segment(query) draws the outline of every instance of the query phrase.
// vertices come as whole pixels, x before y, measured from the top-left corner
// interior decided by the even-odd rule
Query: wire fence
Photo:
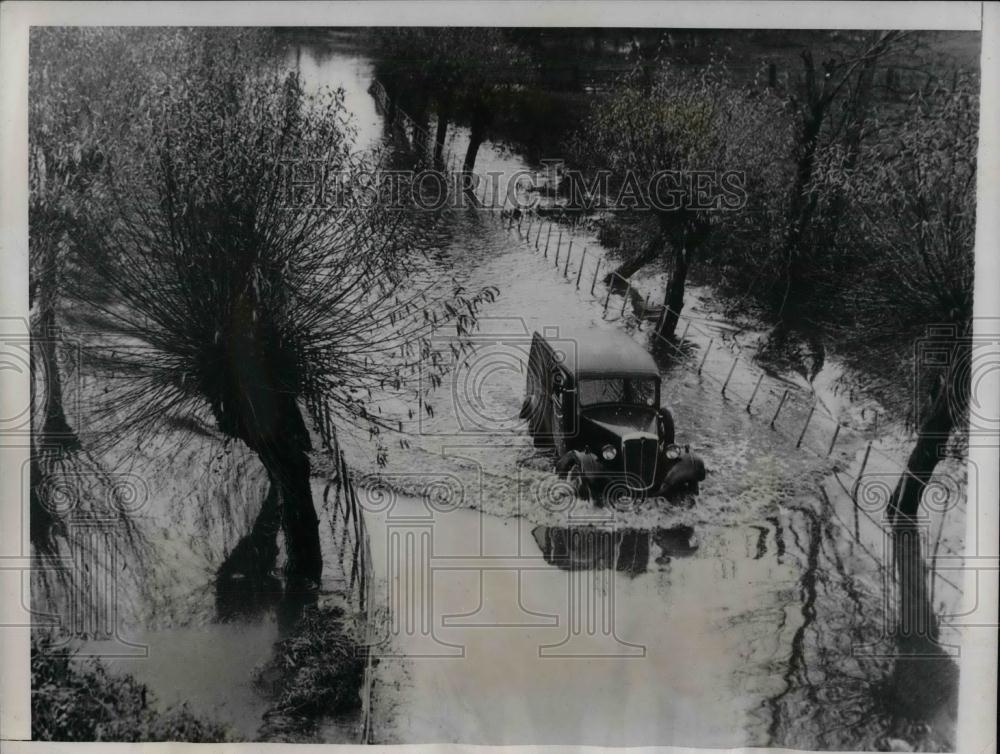
[[[887,484],[886,479],[908,476],[926,491],[934,483],[919,479],[894,457],[884,438],[875,437],[883,417],[877,409],[872,411],[874,421],[863,429],[840,419],[813,391],[769,374],[757,366],[739,343],[703,328],[697,319],[682,312],[672,312],[665,300],[659,306],[642,297],[625,277],[619,276],[601,247],[594,243],[581,244],[573,222],[565,222],[567,215],[558,207],[539,207],[519,190],[471,171],[473,178],[469,192],[498,228],[515,237],[519,245],[552,264],[553,274],[601,309],[601,319],[639,330],[650,328],[654,345],[675,354],[681,367],[696,374],[702,382],[716,384],[722,398],[786,437],[795,449],[825,460],[838,457],[833,477],[851,503],[853,521],[842,523],[882,571],[886,560],[863,545],[860,521],[865,518],[883,534],[889,526],[888,503],[895,483]],[[414,144],[433,142],[432,134],[391,101],[381,83],[374,81],[370,90],[386,116],[403,129]],[[941,512],[930,560],[932,585],[955,591],[956,599],[962,596],[962,588],[936,570],[934,560],[941,552],[956,558],[964,556],[942,542],[945,514]],[[441,154],[437,169],[454,169],[457,160],[448,143],[436,145]],[[670,313],[677,317],[680,336],[666,337],[659,331]],[[955,496],[954,505],[963,506],[961,490],[943,490]],[[869,411],[863,408],[862,421]],[[850,482],[843,483],[841,472]]]
[[[653,342],[678,356],[679,364],[707,384],[714,383],[723,398],[786,437],[797,450],[829,460],[839,448],[854,450],[861,441],[865,448],[859,458],[847,459],[850,484],[843,489],[850,498],[855,516],[864,517],[882,531],[889,525],[888,517],[878,518],[879,504],[884,512],[893,485],[885,486],[886,465],[896,477],[908,475],[924,488],[929,485],[912,474],[885,450],[874,437],[858,436],[860,431],[836,418],[827,406],[804,389],[772,376],[755,366],[736,343],[728,342],[682,313],[677,313],[679,337],[671,338],[660,334],[659,328],[671,312],[666,303],[656,306],[636,295],[626,279],[606,275],[612,268],[603,254],[591,246],[580,246],[560,222],[534,214],[505,209],[495,215],[500,228],[516,237],[521,246],[551,262],[554,274],[577,289],[582,297],[600,307],[602,319],[638,329],[650,328]],[[935,539],[935,551],[957,556],[961,554],[941,542],[944,521],[942,516]],[[935,578],[961,595],[961,587],[934,570]],[[859,495],[879,495],[878,503],[859,501]],[[860,526],[852,527],[857,541],[861,542]],[[873,471],[875,459],[881,460],[882,469]],[[881,566],[882,558],[872,555]]]

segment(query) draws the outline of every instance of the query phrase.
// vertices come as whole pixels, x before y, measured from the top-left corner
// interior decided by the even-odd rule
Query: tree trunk
[[[322,572],[322,560],[317,513],[313,503],[310,481],[309,434],[294,394],[273,387],[251,393],[244,393],[225,404],[213,405],[220,429],[240,438],[258,455],[269,477],[272,489],[255,526],[263,539],[273,525],[273,516],[269,505],[280,504],[280,521],[287,549],[286,577],[319,580]],[[222,406],[233,406],[232,413],[224,411]],[[262,367],[259,372],[267,374],[268,370]]]
[[[29,506],[29,533],[31,545],[40,553],[51,556],[56,554],[56,546],[53,537],[54,516],[44,502],[41,492],[44,482],[39,455],[48,451],[37,450],[33,448],[29,462],[30,475]]]
[[[395,125],[397,113],[397,102],[398,94],[394,76],[384,76],[382,81],[387,99],[386,123],[390,128]]]
[[[946,446],[955,422],[951,409],[948,390],[940,384],[931,397],[929,411],[920,426],[917,439],[906,464],[906,473],[902,475],[889,501],[889,513],[892,526],[894,564],[897,572],[899,621],[897,626],[898,638],[912,650],[922,644],[932,644],[937,641],[938,627],[929,596],[926,567],[922,553],[919,509],[924,488],[932,476]]]
[[[446,105],[441,105],[438,111],[437,117],[435,142],[433,159],[436,165],[442,163],[443,151],[447,134],[449,117]]]
[[[466,153],[463,166],[463,171],[469,173],[474,170],[477,154],[482,143],[485,139],[487,123],[487,116],[477,110],[473,117],[471,126],[470,141]]]
[[[414,99],[412,145],[417,155],[423,160],[429,153],[430,123],[429,100],[425,93],[420,91]]]
[[[305,425],[294,397],[288,396],[281,399],[280,418],[283,431],[271,435],[257,452],[273,482],[277,485],[281,508],[281,523],[288,551],[286,575],[292,578],[320,579],[322,571],[322,557],[320,543],[318,519],[312,498],[307,434],[304,438]]]
[[[607,274],[604,278],[605,285],[616,285],[629,278],[645,266],[655,260],[662,253],[664,242],[663,235],[658,235],[646,245],[643,251],[621,265],[614,271]]]
[[[943,451],[947,444],[954,422],[949,401],[949,391],[942,385],[937,385],[929,403],[929,409],[919,428],[917,440],[907,462],[907,474],[901,477],[890,500],[890,517],[894,523],[903,518],[914,519],[918,516],[921,497],[925,486],[932,476]]]
[[[41,336],[37,336],[40,350],[46,365],[45,394],[45,417],[41,432],[47,444],[57,444],[64,449],[69,450],[77,449],[80,445],[78,436],[69,424],[65,414],[62,385],[57,356],[57,345],[55,339],[55,311],[50,311],[42,314],[39,323]]]
[[[810,195],[807,189],[813,176],[820,133],[828,111],[830,100],[826,92],[827,80],[818,81],[811,53],[807,50],[802,55],[805,66],[805,104],[803,109],[795,176],[789,207],[789,225],[782,247],[785,262],[784,281],[776,307],[778,317],[783,320],[788,319],[790,328],[794,328],[798,319],[798,296],[802,295],[802,279],[806,265],[803,244],[816,202],[815,195]]]
[[[662,320],[658,335],[663,338],[670,339],[674,337],[680,313],[683,307],[686,278],[690,264],[690,258],[686,243],[675,245],[674,268],[667,285],[665,303],[667,310]]]
[[[56,325],[59,281],[58,270],[58,240],[47,240],[41,258],[41,271],[37,288],[38,316],[33,328],[32,338],[42,358],[45,371],[44,389],[45,415],[39,431],[45,445],[57,445],[64,450],[74,450],[80,447],[79,439],[74,429],[70,426],[65,414],[64,399],[59,368]],[[33,368],[36,361],[32,358]],[[33,377],[36,371],[32,368]]]
[[[268,577],[275,566],[277,557],[277,534],[281,526],[281,505],[279,485],[269,476],[270,482],[268,491],[260,511],[249,533],[240,540],[217,571],[217,578],[226,579],[238,575],[244,575],[257,582],[261,582]]]
[[[819,132],[826,109],[811,111],[804,117],[801,151],[797,162],[796,179],[793,187],[790,208],[791,223],[783,245],[785,264],[785,282],[777,309],[778,317],[794,320],[797,303],[793,296],[799,292],[806,264],[803,243],[815,204],[815,197],[808,195],[807,189],[813,174]]]

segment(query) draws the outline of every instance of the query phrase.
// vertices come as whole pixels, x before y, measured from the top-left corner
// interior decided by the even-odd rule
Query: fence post
[[[598,273],[601,266],[602,261],[599,257],[595,270],[590,290],[591,295],[594,295],[594,290],[598,276]]]
[[[860,544],[860,521],[858,505],[856,499],[852,497],[854,528],[855,541]]]
[[[721,390],[721,394],[725,397],[726,390],[732,376],[734,372],[736,365],[738,361],[738,357],[736,357],[733,362],[731,366]]]
[[[663,311],[657,323],[656,330],[657,333],[661,332],[663,325],[670,310],[670,309],[665,300],[663,307]],[[687,331],[685,328],[685,335]],[[681,339],[683,341],[683,335]]]
[[[559,255],[561,244],[562,230],[560,230],[557,242],[557,248],[555,252],[555,266],[558,267],[559,259]]]
[[[609,284],[607,288],[606,298],[604,303],[602,317],[606,315],[609,304],[610,296],[611,296],[612,286]]]
[[[572,240],[571,238],[568,248],[567,256],[565,261],[563,273],[564,277],[567,277],[568,272],[568,268],[570,261],[571,257],[572,245]]]
[[[749,400],[746,406],[746,411],[750,413],[752,403],[758,391],[765,374],[761,373],[756,383]]]
[[[714,342],[714,338],[710,338],[710,339],[697,370],[697,373],[700,377],[704,365],[707,360],[708,355]]]
[[[548,230],[547,235],[546,243],[543,256],[547,259],[547,253],[549,248],[550,240],[552,232],[552,221],[550,221]]]
[[[543,222],[540,220],[536,234],[536,237],[534,245],[535,250],[538,250],[540,237],[542,230]]]
[[[851,490],[851,497],[856,505],[857,499],[857,494],[860,484],[862,478],[867,465],[872,447],[872,441],[870,440],[867,445],[861,466]]]
[[[799,448],[801,445],[810,422],[815,410],[817,403],[815,400],[811,407],[806,420],[795,447]]]
[[[836,425],[834,434],[829,445],[827,456],[831,455],[840,432],[841,426],[839,422]]]
[[[576,288],[578,291],[586,257],[587,247],[585,247],[581,259],[580,265],[577,276],[576,281]]]
[[[774,426],[786,399],[789,392],[787,388],[782,395],[777,409],[770,423],[770,427],[774,430]]]

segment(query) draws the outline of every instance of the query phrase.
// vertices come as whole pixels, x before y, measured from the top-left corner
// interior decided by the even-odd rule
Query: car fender
[[[572,462],[576,461],[579,465],[583,476],[588,482],[595,481],[602,476],[602,467],[598,457],[589,451],[569,450],[557,461],[556,468],[557,473],[561,476],[565,476]]]
[[[706,477],[706,471],[704,463],[698,456],[688,453],[683,456],[669,468],[665,475],[660,489],[665,492],[682,484],[703,481]]]
[[[533,395],[529,395],[525,397],[518,416],[522,419],[527,419],[537,412],[537,397]]]

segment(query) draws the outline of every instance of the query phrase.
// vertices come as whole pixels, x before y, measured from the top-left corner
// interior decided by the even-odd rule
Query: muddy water
[[[375,568],[382,582],[376,598],[386,611],[375,650],[380,657],[375,704],[376,740],[383,742],[547,743],[607,745],[679,744],[726,747],[785,744],[803,748],[874,748],[882,731],[879,678],[885,665],[852,657],[852,648],[873,645],[879,633],[863,621],[873,596],[845,567],[844,537],[835,522],[807,509],[785,508],[761,525],[732,526],[621,528],[595,516],[572,515],[560,526],[537,525],[522,517],[504,518],[400,495],[380,499],[380,511],[369,516]]]
[[[671,506],[653,499],[629,511],[601,512],[560,492],[553,480],[550,457],[534,450],[517,415],[523,394],[528,343],[533,330],[568,328],[622,329],[614,310],[602,313],[600,283],[595,297],[554,261],[554,248],[597,249],[593,235],[561,228],[562,241],[534,232],[526,245],[491,212],[470,210],[447,215],[441,255],[469,287],[497,285],[501,298],[483,314],[475,356],[457,367],[435,397],[434,415],[409,423],[410,449],[394,449],[376,492],[367,491],[376,572],[383,577],[384,635],[380,641],[374,727],[377,741],[410,742],[746,745],[792,745],[804,748],[874,748],[895,714],[883,683],[890,669],[878,652],[856,653],[855,648],[878,646],[884,629],[881,533],[877,523],[865,538],[850,518],[858,509],[829,483],[831,470],[856,465],[864,441],[846,436],[831,459],[825,459],[831,425],[816,421],[795,449],[797,431],[762,421],[778,404],[781,387],[762,390],[752,414],[743,407],[757,376],[743,365],[732,371],[729,396],[719,391],[732,359],[710,352],[700,376],[665,354],[656,354],[664,375],[663,402],[674,414],[679,436],[704,457],[710,472],[695,506]],[[356,92],[365,89],[370,69],[354,55],[324,54],[313,72],[318,80]],[[486,144],[481,149],[476,171],[516,172],[528,167],[518,156]],[[354,437],[348,451],[355,467],[370,469],[371,447]],[[448,144],[454,154],[463,154],[467,132],[453,127]],[[696,358],[713,343],[693,333],[689,343]],[[789,410],[782,421],[802,423],[804,411]],[[374,144],[385,132],[373,127],[365,140]],[[370,121],[370,103],[360,102],[364,120]],[[646,335],[631,328],[628,335],[646,343]]]
[[[377,738],[382,741],[626,745],[682,743],[729,747],[747,744],[761,678],[755,672],[772,658],[773,646],[748,647],[741,632],[724,630],[741,606],[765,602],[775,590],[794,588],[797,570],[775,543],[775,530],[740,526],[716,531],[703,544],[691,527],[616,530],[582,520],[560,527],[537,526],[522,518],[503,519],[467,510],[435,511],[418,499],[397,496],[386,513],[370,516],[374,562],[386,581],[386,600],[394,614],[387,623],[381,651],[405,657],[381,659],[383,674],[378,693],[395,692],[379,704],[393,709],[379,724]]]
[[[497,285],[502,295],[483,317],[474,358],[457,368],[435,396],[435,414],[410,425],[411,449],[393,449],[387,469],[375,469],[366,437],[343,438],[353,467],[378,473],[385,486],[360,490],[372,541],[380,624],[373,727],[377,741],[408,742],[748,745],[872,748],[879,728],[879,682],[888,672],[884,662],[855,657],[854,646],[878,641],[882,592],[879,529],[855,538],[843,495],[826,506],[818,483],[830,488],[828,463],[794,449],[794,442],[717,389],[729,362],[707,359],[702,378],[661,354],[663,402],[674,414],[679,437],[704,457],[710,472],[696,505],[673,506],[652,499],[631,510],[601,512],[564,494],[551,472],[551,457],[534,449],[517,415],[523,393],[530,332],[569,325],[618,330],[645,343],[644,332],[627,331],[553,262],[552,254],[530,251],[489,212],[467,211],[445,216],[440,256],[468,286]],[[149,658],[113,660],[113,665],[148,683],[164,705],[187,700],[198,711],[213,712],[247,738],[256,738],[267,702],[257,692],[252,677],[279,635],[280,602],[265,600],[222,621],[211,587],[212,569],[234,542],[204,535],[205,525],[164,514],[178,506],[171,497],[233,477],[234,468],[203,469],[204,449],[196,448],[182,471],[151,482],[153,514],[161,515],[164,531],[158,546],[168,566],[154,603],[138,606],[128,622],[128,640],[149,646]],[[382,142],[386,132],[370,95],[371,61],[362,55],[304,43],[287,61],[300,69],[308,86],[341,86],[363,149]],[[484,143],[476,169],[513,172],[527,167],[519,157]],[[357,726],[322,728],[325,741],[350,741]],[[331,568],[320,597],[344,590]],[[467,133],[459,127],[449,139],[453,150],[462,155]],[[323,537],[327,564],[339,559],[334,537]],[[733,387],[749,393],[753,375],[737,371]],[[596,247],[594,237],[577,231],[574,248]],[[189,512],[206,506],[197,496],[181,501]],[[846,445],[843,457],[856,464],[857,446]],[[313,494],[320,501],[324,483],[317,479]],[[249,489],[244,497],[259,500],[259,490]],[[823,437],[805,437],[822,448]]]
[[[111,637],[84,641],[79,647],[78,657],[98,656],[111,672],[129,674],[151,690],[155,707],[162,711],[186,703],[193,712],[223,723],[242,740],[261,740],[274,701],[266,690],[265,668],[274,655],[276,642],[290,635],[304,607],[311,604],[343,606],[356,603],[357,593],[352,580],[352,528],[330,496],[327,481],[314,478],[311,491],[319,513],[324,564],[324,574],[318,590],[304,595],[286,594],[279,578],[257,585],[238,579],[216,587],[213,568],[234,547],[234,538],[220,535],[229,527],[216,520],[206,532],[202,524],[186,521],[183,530],[200,532],[187,542],[177,537],[178,519],[169,522],[173,536],[161,534],[153,541],[158,559],[144,575],[148,580],[141,591],[121,588],[123,598],[105,607],[112,609]],[[307,739],[335,743],[358,742],[361,724],[357,713],[317,720],[317,731]],[[149,501],[148,510],[155,520],[169,521],[174,487],[167,487]],[[197,482],[182,477],[179,486],[197,487]],[[240,466],[242,473],[252,476],[257,470]],[[231,528],[244,532],[248,525]]]

